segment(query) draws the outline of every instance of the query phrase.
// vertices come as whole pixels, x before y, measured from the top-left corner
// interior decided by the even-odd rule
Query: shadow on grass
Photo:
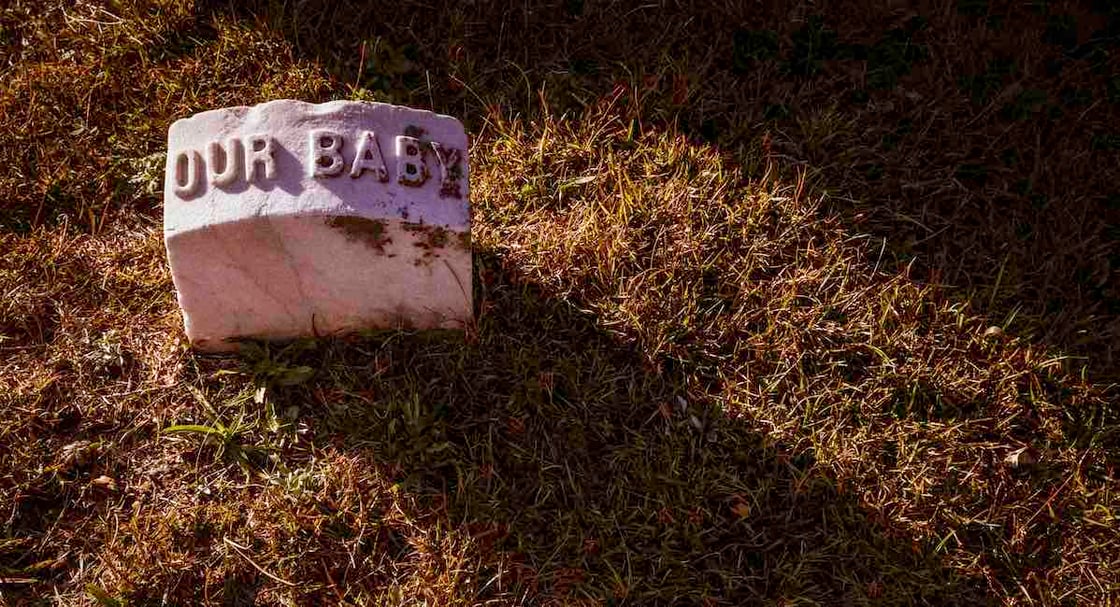
[[[301,56],[324,65],[343,83],[361,86],[364,97],[428,107],[462,117],[476,134],[488,106],[532,118],[547,104],[555,116],[611,96],[640,123],[674,123],[735,156],[749,178],[770,160],[789,170],[810,166],[819,185],[841,191],[833,200],[852,232],[891,238],[875,267],[901,271],[918,255],[914,274],[957,284],[960,294],[997,319],[1016,310],[1054,328],[1040,338],[1048,344],[1101,353],[1106,364],[1115,339],[1116,297],[1108,281],[1115,252],[1108,176],[1096,168],[1111,163],[1114,141],[1105,134],[1087,135],[1094,155],[1042,162],[1041,150],[1085,123],[1056,121],[1044,101],[1035,132],[1036,99],[1013,91],[1006,113],[990,94],[1008,85],[1000,63],[972,68],[967,92],[984,92],[966,108],[937,96],[955,72],[909,45],[933,45],[933,30],[976,19],[966,15],[924,26],[909,14],[864,14],[871,28],[847,27],[835,16],[716,5],[706,11],[576,3],[471,3],[454,12],[400,3],[391,10],[311,0],[298,3],[239,3],[240,18],[285,33]],[[368,471],[389,464],[405,494],[418,496],[420,524],[462,532],[484,547],[472,596],[529,594],[531,602],[586,596],[632,603],[722,601],[726,603],[814,600],[827,603],[982,602],[984,582],[945,570],[934,546],[914,545],[911,532],[891,533],[895,519],[872,517],[806,453],[766,443],[764,427],[722,415],[703,368],[647,368],[639,353],[622,351],[590,319],[498,270],[493,256],[484,254],[483,310],[477,340],[465,346],[441,338],[395,334],[320,349],[295,359],[324,369],[310,386],[276,390],[280,405],[301,406],[320,446],[338,441]],[[383,579],[364,577],[341,547],[352,526],[297,528],[286,540],[313,537],[316,554],[276,570],[330,599],[333,570],[347,589],[377,591]],[[1007,529],[977,521],[955,531],[980,566],[1010,587],[1032,569],[1051,566],[1063,548],[1056,543],[1002,565]],[[16,535],[33,536],[51,528],[67,494],[52,487],[14,516]],[[226,598],[235,603],[268,584],[235,554],[228,554],[240,573],[226,577]],[[199,557],[169,584],[196,600],[215,559]],[[359,550],[406,562],[420,550],[388,532]],[[200,25],[196,34],[153,49],[156,58],[195,52],[214,30]],[[836,72],[874,62],[887,71],[857,87]],[[238,493],[207,504],[238,525],[244,522]],[[189,551],[210,557],[216,533],[182,537]],[[199,1],[199,20],[225,18],[228,3]],[[902,64],[945,74],[889,89],[909,77]],[[1004,185],[1037,175],[1024,193],[1006,198]],[[349,520],[367,519],[359,508],[323,502],[317,509],[348,508]],[[914,387],[935,397],[921,407],[941,406],[934,384]],[[1010,124],[1019,140],[991,134]],[[1034,196],[1039,187],[1069,206]],[[928,101],[899,110],[914,93]],[[1063,192],[1062,165],[1075,183]]]
[[[757,176],[771,159],[787,171],[807,167],[816,186],[831,191],[830,206],[874,253],[875,267],[942,284],[1008,331],[1078,356],[1068,367],[1076,373],[1085,363],[1100,380],[1114,379],[1120,335],[1120,195],[1111,176],[1120,154],[1115,126],[1120,108],[1120,82],[1114,77],[1120,13],[1102,3],[1091,8],[1037,5],[1030,11],[1005,2],[960,3],[945,10],[852,10],[850,6],[712,4],[705,7],[563,1],[531,3],[477,2],[437,11],[424,4],[396,3],[392,11],[317,0],[285,4],[208,1],[199,4],[201,21],[234,11],[242,18],[286,33],[299,53],[326,67],[343,84],[364,88],[366,97],[430,108],[462,118],[476,134],[489,105],[511,114],[538,115],[544,102],[557,116],[613,94],[639,123],[673,123],[733,154],[747,175]]]
[[[467,341],[437,334],[387,333],[378,337],[317,347],[288,357],[283,364],[318,366],[321,370],[308,385],[274,391],[277,408],[299,404],[318,442],[336,444],[361,457],[360,470],[393,470],[400,489],[416,495],[421,506],[410,519],[468,536],[481,547],[477,562],[459,565],[470,582],[458,590],[476,601],[517,597],[529,604],[590,599],[605,604],[740,604],[816,601],[831,604],[984,604],[983,580],[965,579],[941,566],[933,546],[914,546],[904,533],[895,538],[883,521],[869,521],[860,506],[805,454],[791,458],[780,445],[769,445],[747,421],[727,417],[688,370],[651,369],[600,331],[593,320],[564,303],[540,296],[536,287],[501,269],[492,254],[479,258],[481,315],[476,335]],[[318,554],[299,559],[313,564],[322,558],[351,595],[378,592],[378,578],[366,576],[325,534]],[[406,561],[414,551],[393,533],[368,543],[366,555],[383,549]],[[316,565],[289,574],[308,587],[333,585]],[[337,534],[351,538],[357,531],[347,528]],[[334,597],[324,588],[320,600]]]

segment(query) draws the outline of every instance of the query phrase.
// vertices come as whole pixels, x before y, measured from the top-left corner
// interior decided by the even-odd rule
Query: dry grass
[[[1108,5],[937,2],[913,11],[719,6],[654,8],[572,1],[526,8],[477,2],[446,12],[406,3],[389,12],[342,2],[242,3],[176,1],[76,2],[61,9],[15,0],[0,13],[0,415],[0,604],[588,604],[1110,604],[1120,601],[1120,416],[1116,404],[1120,250],[1116,192],[1119,14]],[[164,137],[170,121],[198,110],[281,97],[379,99],[430,107],[462,117],[470,129],[479,324],[468,336],[382,332],[338,341],[262,347],[237,358],[198,356],[185,348],[162,246],[158,212]]]

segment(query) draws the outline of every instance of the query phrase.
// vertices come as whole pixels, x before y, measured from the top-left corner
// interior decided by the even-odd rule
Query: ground
[[[390,5],[335,1],[7,0],[0,15],[0,603],[79,605],[387,605],[918,604],[1099,605],[1120,603],[1120,364],[1120,11],[1110,2],[961,0],[914,3],[790,3],[464,2],[453,9],[406,0]],[[376,332],[344,339],[250,346],[239,356],[201,356],[186,345],[160,236],[162,173],[168,125],[199,110],[284,98],[388,100],[459,116],[469,131],[477,323],[464,333]]]

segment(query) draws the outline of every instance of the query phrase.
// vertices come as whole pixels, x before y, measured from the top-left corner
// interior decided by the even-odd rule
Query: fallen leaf
[[[1024,447],[1010,453],[1003,461],[1012,468],[1020,468],[1032,465],[1037,462],[1037,458],[1028,447]]]
[[[749,505],[745,502],[737,502],[732,508],[732,512],[741,519],[747,518],[750,514],[751,510]]]

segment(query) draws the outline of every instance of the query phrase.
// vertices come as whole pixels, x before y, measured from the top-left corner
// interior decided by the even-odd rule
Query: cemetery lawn
[[[568,0],[535,4],[467,2],[452,10],[417,2],[153,0],[6,1],[0,18],[0,605],[574,605],[913,604],[1103,605],[1120,603],[1120,179],[1120,11],[1110,3],[935,0],[916,10],[793,1],[780,9],[731,2],[684,7]],[[193,112],[280,98],[389,100],[462,118],[469,133],[477,323],[463,333],[384,331],[342,339],[251,346],[238,356],[205,356],[187,349],[161,238],[161,195],[167,127]]]

